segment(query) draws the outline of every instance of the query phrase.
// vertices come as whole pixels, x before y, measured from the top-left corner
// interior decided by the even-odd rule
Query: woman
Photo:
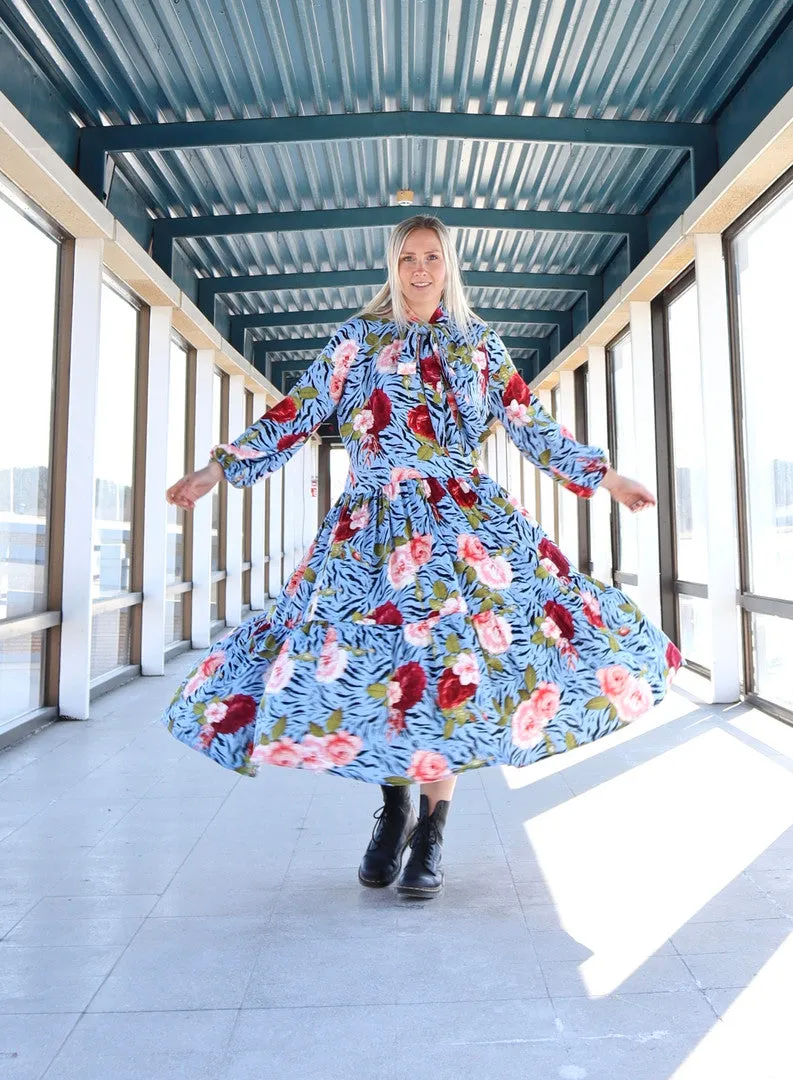
[[[343,492],[275,603],[218,642],[179,689],[163,718],[175,736],[227,767],[252,775],[265,763],[319,770],[382,785],[383,805],[358,873],[362,884],[378,888],[395,882],[402,895],[429,898],[442,890],[441,844],[457,773],[495,763],[521,766],[600,737],[640,715],[663,697],[681,658],[676,648],[623,593],[579,573],[510,494],[478,469],[480,445],[492,412],[526,458],[580,497],[589,498],[600,485],[635,512],[655,503],[649,490],[611,470],[602,449],[579,444],[545,412],[515,369],[498,335],[475,316],[466,302],[457,257],[444,224],[434,217],[412,217],[393,229],[388,248],[388,281],[366,309],[342,326],[289,394],[232,443],[215,447],[208,465],[169,489],[168,500],[188,510],[223,477],[238,487],[251,484],[280,468],[335,409],[352,464]],[[411,783],[420,783],[420,813],[417,821],[409,792]],[[400,866],[408,843],[412,851],[403,871]]]

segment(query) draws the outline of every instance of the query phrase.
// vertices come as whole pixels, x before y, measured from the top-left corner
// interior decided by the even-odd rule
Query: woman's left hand
[[[650,491],[637,481],[621,475],[610,469],[604,478],[603,484],[615,500],[629,508],[633,513],[656,505],[656,500]]]

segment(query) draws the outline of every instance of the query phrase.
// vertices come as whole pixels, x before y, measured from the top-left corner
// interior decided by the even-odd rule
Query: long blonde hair
[[[439,218],[429,215],[414,215],[396,225],[390,235],[387,250],[387,281],[366,306],[357,313],[358,317],[365,319],[394,321],[402,334],[407,331],[409,321],[399,279],[399,259],[408,236],[416,230],[425,229],[433,231],[438,237],[446,267],[445,284],[441,299],[450,317],[466,335],[478,319],[467,301],[457,254],[447,227]]]

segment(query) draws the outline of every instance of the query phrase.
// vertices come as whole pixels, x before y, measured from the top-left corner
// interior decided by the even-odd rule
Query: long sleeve
[[[351,321],[340,327],[323,350],[308,368],[287,396],[273,406],[231,443],[218,445],[212,450],[210,458],[220,464],[228,481],[236,487],[248,486],[278,470],[297,452],[316,429],[333,414],[339,402],[347,376],[360,348],[358,321]]]
[[[591,498],[610,465],[602,448],[580,444],[573,435],[550,416],[517,371],[500,337],[490,329],[483,343],[488,355],[488,404],[491,412],[501,422],[510,438],[528,460],[581,498]]]

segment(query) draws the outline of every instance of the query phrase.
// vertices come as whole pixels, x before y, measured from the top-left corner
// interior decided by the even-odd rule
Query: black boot
[[[450,804],[448,801],[438,801],[431,815],[428,811],[429,804],[427,796],[421,794],[419,820],[410,842],[411,854],[403,870],[397,886],[397,891],[402,895],[417,898],[430,898],[442,892],[444,876],[441,868],[443,832]]]
[[[360,865],[358,873],[359,881],[365,886],[377,888],[391,885],[399,873],[404,851],[417,822],[409,787],[397,785],[381,785],[384,802],[375,814],[377,821],[370,842]]]

